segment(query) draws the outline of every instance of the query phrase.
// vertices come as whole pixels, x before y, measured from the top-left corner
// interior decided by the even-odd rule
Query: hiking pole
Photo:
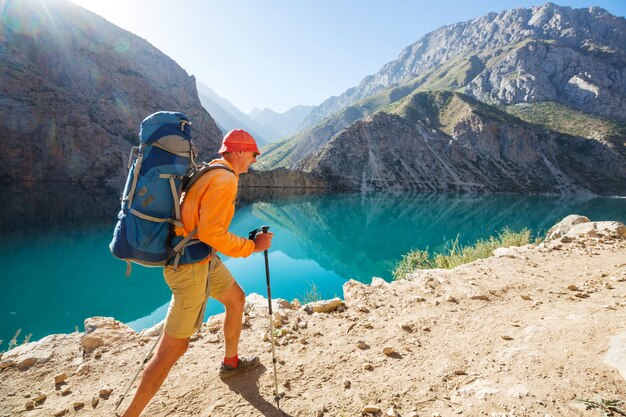
[[[269,312],[270,330],[272,349],[272,357],[274,376],[274,384],[275,386],[274,399],[276,402],[277,406],[280,410],[279,402],[280,398],[278,391],[278,385],[276,365],[277,360],[275,355],[274,336],[273,314],[272,307],[270,279],[269,269],[268,252],[267,248],[264,252],[265,264],[266,277],[268,300]],[[263,233],[267,233],[269,229],[269,226],[262,226]]]
[[[163,323],[163,326],[158,338],[149,351],[145,357],[138,371],[135,375],[128,386],[125,392],[117,403],[116,407],[114,411],[117,416],[117,410],[132,387],[135,381],[144,368],[154,350],[161,339],[164,333],[165,323]]]

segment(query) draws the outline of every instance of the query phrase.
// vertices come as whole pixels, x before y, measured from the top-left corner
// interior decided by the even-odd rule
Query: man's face
[[[249,166],[256,162],[256,158],[259,154],[255,152],[243,152],[242,159],[243,164],[242,165],[243,170],[242,173],[244,173],[248,172],[248,170]]]

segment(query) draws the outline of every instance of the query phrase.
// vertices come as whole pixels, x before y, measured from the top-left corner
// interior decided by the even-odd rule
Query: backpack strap
[[[234,174],[234,170],[223,164],[214,164],[212,165],[204,164],[198,169],[193,171],[187,176],[183,180],[182,188],[183,192],[187,191],[206,173],[215,169],[224,169]],[[189,245],[194,240],[199,240],[194,238],[198,231],[198,225],[193,230],[182,239],[173,249],[175,255],[173,267],[176,271],[181,257],[184,253],[185,247]],[[180,208],[178,204],[176,204],[177,216],[180,216]],[[211,247],[210,257],[214,254],[215,249]],[[170,177],[170,179],[173,184],[173,180]],[[168,221],[165,218],[164,221]]]
[[[139,174],[143,159],[143,151],[146,146],[142,144],[140,147],[133,147],[129,156],[129,160],[128,164],[129,170],[132,163],[132,158],[135,157],[135,165],[133,173],[133,178],[130,190],[129,189],[128,194],[123,197],[122,201],[127,203],[127,207],[131,207],[138,180]]]
[[[223,169],[228,171],[234,174],[233,170],[227,166],[223,164],[211,164],[213,165],[206,164],[202,164],[199,168],[193,171],[183,179],[182,189],[184,193],[189,190],[206,172],[216,169]]]

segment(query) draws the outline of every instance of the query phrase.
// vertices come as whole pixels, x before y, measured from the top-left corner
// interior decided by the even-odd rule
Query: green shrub
[[[416,269],[431,269],[436,268],[451,269],[457,266],[468,263],[491,256],[493,250],[499,247],[522,246],[531,243],[531,231],[526,229],[516,232],[508,228],[504,228],[496,236],[492,236],[485,240],[479,240],[471,246],[463,246],[459,244],[459,236],[452,240],[446,243],[444,253],[440,253],[431,255],[428,250],[414,250],[403,256],[396,266],[392,273],[394,280],[403,279],[408,274],[412,272]]]

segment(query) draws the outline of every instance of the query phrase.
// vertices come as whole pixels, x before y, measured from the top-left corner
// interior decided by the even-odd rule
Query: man
[[[206,303],[209,295],[222,303],[226,311],[224,323],[225,355],[220,370],[220,377],[225,378],[259,365],[258,357],[238,358],[238,347],[242,324],[245,294],[220,259],[214,254],[211,258],[197,263],[178,266],[177,271],[171,266],[164,267],[164,277],[173,294],[166,318],[164,332],[156,353],[146,366],[133,399],[122,417],[138,416],[162,384],[173,365],[187,350],[190,337],[202,324]],[[204,174],[183,197],[181,212],[184,229],[177,227],[175,231],[177,235],[187,235],[197,226],[199,239],[225,255],[233,257],[247,257],[253,253],[266,250],[270,247],[273,234],[259,232],[254,241],[229,233],[228,228],[234,215],[238,180],[239,175],[247,172],[249,167],[260,153],[253,137],[244,130],[235,129],[224,136],[219,152],[223,157],[210,163],[228,166],[233,172],[222,169],[211,170]]]

